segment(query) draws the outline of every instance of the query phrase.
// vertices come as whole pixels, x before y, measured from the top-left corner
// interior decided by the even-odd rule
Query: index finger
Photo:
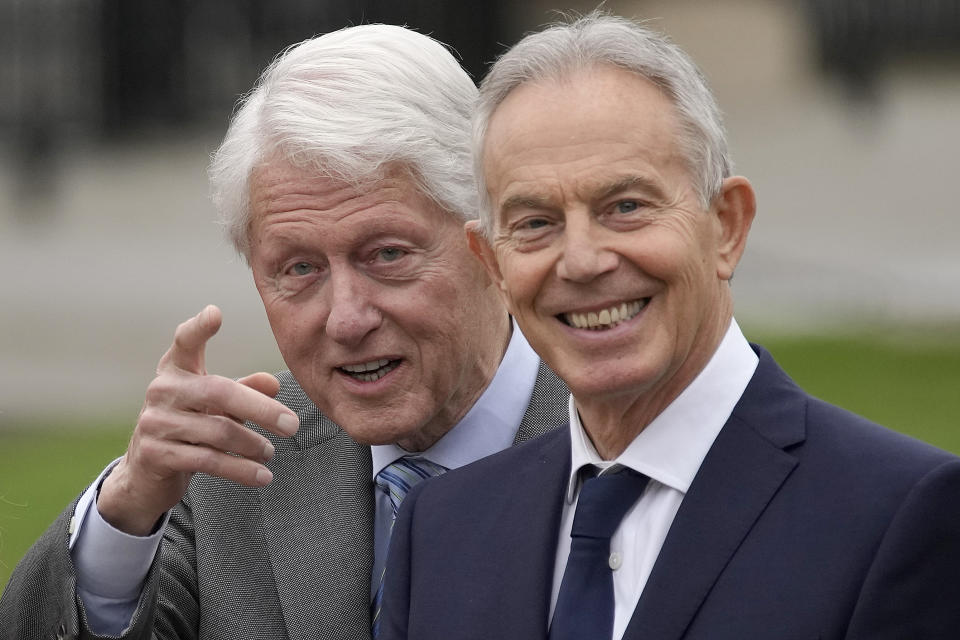
[[[180,324],[176,329],[173,343],[169,350],[165,353],[158,366],[158,371],[172,365],[182,370],[202,375],[206,373],[205,366],[205,347],[210,338],[218,332],[222,322],[222,315],[220,309],[214,305],[208,305],[197,315]]]

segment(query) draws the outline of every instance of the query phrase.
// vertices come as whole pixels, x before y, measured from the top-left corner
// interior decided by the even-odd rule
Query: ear
[[[717,250],[717,274],[721,280],[730,280],[736,267],[740,260],[745,249],[748,234],[756,212],[756,201],[755,194],[748,180],[740,175],[724,179],[720,193],[715,199],[713,205],[714,213],[718,225],[719,239]]]
[[[465,230],[469,247],[473,254],[480,260],[494,284],[496,284],[502,295],[505,291],[503,277],[496,259],[495,253],[488,239],[483,231],[480,220],[470,220],[465,223]]]

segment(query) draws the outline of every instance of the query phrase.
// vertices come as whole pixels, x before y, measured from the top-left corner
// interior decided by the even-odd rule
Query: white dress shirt
[[[96,506],[97,491],[103,479],[120,459],[110,464],[79,500],[72,519],[69,544],[77,575],[77,592],[84,605],[91,630],[100,635],[120,635],[129,626],[142,590],[143,583],[155,556],[169,517],[169,512],[155,534],[147,537],[132,536],[118,530],[102,519]],[[491,383],[467,414],[440,440],[420,455],[449,469],[461,466],[510,446],[529,403],[536,380],[540,359],[514,325],[508,347]],[[375,505],[375,572],[383,568],[392,513],[388,498],[377,490]],[[373,475],[408,452],[395,445],[372,446]]]
[[[614,461],[602,461],[583,428],[572,396],[569,403],[572,465],[565,502],[562,513],[555,567],[550,612],[552,618],[571,545],[570,534],[580,488],[579,471],[583,466],[594,465],[605,471],[627,467],[648,476],[650,480],[640,499],[627,513],[611,539],[610,565],[613,570],[615,613],[612,640],[621,640],[679,507],[712,444],[742,395],[759,361],[733,319],[723,340],[706,366],[679,396],[639,434]]]

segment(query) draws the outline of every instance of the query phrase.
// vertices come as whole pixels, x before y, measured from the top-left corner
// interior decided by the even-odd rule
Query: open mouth
[[[643,298],[602,309],[583,313],[576,312],[560,314],[556,317],[569,326],[580,329],[585,329],[599,331],[610,329],[636,316],[648,303],[651,298]]]
[[[356,380],[364,382],[373,382],[378,380],[394,369],[400,364],[401,360],[380,359],[364,363],[345,365],[337,368],[339,371]]]

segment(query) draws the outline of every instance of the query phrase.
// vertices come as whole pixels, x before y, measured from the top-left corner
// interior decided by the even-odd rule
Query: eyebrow
[[[613,196],[625,191],[636,188],[649,192],[655,198],[662,198],[663,192],[657,183],[645,177],[637,175],[629,175],[610,183],[602,183],[592,192],[592,199],[597,200],[602,200]]]
[[[501,213],[508,213],[515,209],[551,209],[550,198],[546,196],[536,195],[521,194],[519,195],[511,196],[505,200],[501,204],[499,208]]]
[[[663,191],[655,181],[639,175],[628,175],[610,182],[600,182],[598,186],[591,188],[589,192],[591,200],[603,200],[634,188],[638,188],[649,193],[656,199],[662,199]],[[533,194],[518,194],[509,197],[500,205],[499,211],[505,214],[515,209],[552,209],[556,207],[549,195]]]

